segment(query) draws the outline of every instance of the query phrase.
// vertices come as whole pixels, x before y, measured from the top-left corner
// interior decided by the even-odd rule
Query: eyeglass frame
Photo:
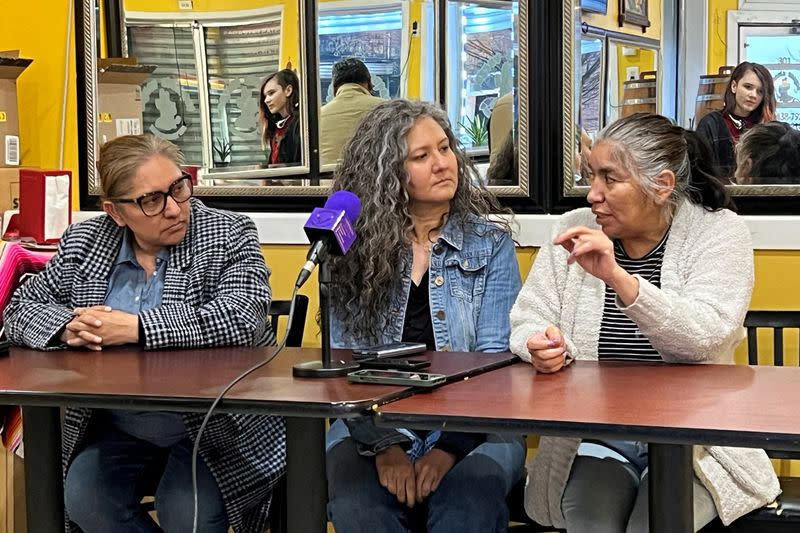
[[[182,204],[192,198],[193,194],[193,189],[192,176],[186,172],[182,172],[181,176],[171,183],[167,191],[153,191],[132,199],[128,198],[108,199],[112,202],[123,203],[133,203],[137,204],[144,215],[150,217],[154,217],[162,214],[166,208],[167,204],[167,198],[170,197],[178,204]],[[161,195],[163,202],[162,208],[157,213],[149,214],[145,211],[142,205],[142,200],[156,195]],[[190,194],[186,199],[181,201],[177,200],[173,194],[173,190],[176,185],[186,179],[190,190]]]

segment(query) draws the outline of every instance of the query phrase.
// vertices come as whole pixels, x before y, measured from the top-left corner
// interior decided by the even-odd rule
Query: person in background
[[[334,64],[332,70],[332,81],[334,98],[322,107],[320,113],[320,151],[321,165],[336,163],[340,156],[343,147],[352,136],[362,118],[366,113],[385,100],[371,95],[372,85],[370,72],[365,64],[357,58],[346,58]]]
[[[718,169],[718,174],[724,178],[733,179],[736,164],[734,148],[743,133],[757,124],[772,121],[775,116],[776,103],[773,80],[768,70],[762,65],[745,61],[739,64],[732,73],[723,97],[724,105],[722,111],[714,111],[703,117],[697,127],[697,133],[707,140],[712,150],[714,162]]]
[[[493,164],[503,148],[505,142],[508,137],[513,137],[514,121],[514,103],[513,92],[508,92],[498,97],[494,104],[487,128],[488,130],[488,144],[490,152],[490,166]]]
[[[755,126],[744,134],[736,148],[737,165],[735,174],[736,183],[746,185],[775,184],[800,184],[800,133],[784,122],[773,121]]]
[[[686,363],[732,363],[735,348],[743,337],[743,322],[750,300],[754,276],[750,234],[744,222],[733,212],[730,197],[710,164],[709,148],[701,139],[659,115],[637,114],[615,121],[598,134],[589,156],[590,188],[587,198],[591,206],[564,214],[553,231],[553,243],[542,247],[511,312],[511,350],[541,373],[565,371],[573,360]],[[525,509],[534,520],[576,533],[643,533],[648,531],[648,456],[646,443],[610,440],[542,437],[537,455],[529,466]],[[695,451],[694,514],[696,531],[719,513],[724,524],[773,500],[781,490],[771,464],[763,449],[699,447]],[[731,475],[741,477],[742,484],[730,483]],[[666,397],[665,402],[680,400]]]
[[[361,198],[363,208],[355,228],[358,239],[348,254],[333,260],[332,273],[338,288],[333,297],[332,342],[339,348],[356,348],[399,341],[424,342],[431,351],[501,352],[508,349],[509,322],[508,315],[521,283],[508,221],[489,219],[491,213],[503,212],[496,199],[478,184],[476,169],[460,149],[445,113],[433,104],[398,99],[382,103],[368,113],[345,148],[334,176],[334,190],[349,190]],[[336,420],[328,434],[327,471],[329,491],[328,515],[338,533],[404,532],[421,526],[431,533],[451,532],[484,533],[505,531],[509,522],[505,496],[521,477],[526,448],[522,436],[468,434],[376,428],[370,416],[350,421]]]
[[[184,158],[175,145],[154,135],[122,136],[101,146],[98,165],[105,215],[70,226],[60,240],[58,251],[42,272],[18,288],[4,313],[6,332],[11,343],[44,350],[83,349],[99,351],[118,345],[137,345],[146,350],[275,344],[275,337],[266,318],[271,298],[269,271],[264,262],[254,222],[244,215],[208,208],[192,196],[191,178],[179,170]],[[69,519],[85,533],[191,531],[193,522],[192,447],[204,414],[67,407],[64,425],[65,508]],[[226,533],[230,525],[236,532],[261,533],[266,524],[271,492],[285,466],[285,431],[282,417],[218,414],[210,418],[200,447],[198,464],[199,532]],[[139,503],[144,495],[154,495],[160,528]]]
[[[295,72],[289,69],[283,69],[267,76],[262,84],[260,92],[262,99],[259,103],[259,117],[262,130],[262,141],[265,149],[269,148],[268,164],[300,164],[302,160],[302,141],[300,131],[300,93],[299,80]]]

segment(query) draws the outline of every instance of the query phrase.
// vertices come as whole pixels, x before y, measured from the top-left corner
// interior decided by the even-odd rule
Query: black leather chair
[[[784,366],[786,355],[783,334],[785,329],[797,329],[800,333],[800,311],[748,311],[744,324],[747,329],[748,361],[749,365],[768,364],[775,366]],[[708,529],[704,528],[703,533],[726,530],[737,533],[786,533],[800,531],[800,478],[779,477],[782,493],[775,504],[758,509],[740,518],[726,528],[720,528],[720,524],[713,522]],[[760,363],[765,357],[759,357],[757,330],[761,328],[773,329],[773,361]],[[776,459],[800,459],[800,452],[788,452],[766,449],[769,456]],[[800,350],[798,350],[797,357],[800,358]]]

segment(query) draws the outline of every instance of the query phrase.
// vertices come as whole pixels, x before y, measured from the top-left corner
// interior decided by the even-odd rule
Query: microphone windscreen
[[[349,191],[342,190],[334,193],[327,199],[324,208],[340,211],[344,211],[345,215],[352,226],[355,226],[356,221],[361,211],[361,203],[359,197],[355,194]]]

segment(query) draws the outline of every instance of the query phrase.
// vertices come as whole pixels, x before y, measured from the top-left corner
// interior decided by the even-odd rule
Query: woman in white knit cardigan
[[[553,245],[542,247],[511,313],[511,349],[541,372],[569,371],[568,364],[575,359],[655,360],[682,363],[731,363],[735,347],[743,336],[743,320],[749,304],[753,281],[753,260],[750,235],[743,221],[729,209],[732,205],[726,191],[713,173],[707,146],[700,138],[658,115],[638,114],[615,122],[600,133],[589,157],[591,187],[587,198],[592,207],[566,213],[555,227]],[[646,443],[544,437],[530,466],[525,500],[527,513],[539,523],[568,528],[569,533],[648,532],[647,460]],[[773,500],[780,491],[772,466],[763,450],[695,446],[695,526],[697,530],[718,514],[725,524]]]

